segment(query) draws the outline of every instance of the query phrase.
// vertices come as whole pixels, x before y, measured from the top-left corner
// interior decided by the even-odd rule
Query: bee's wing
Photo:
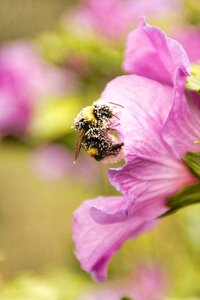
[[[81,131],[80,129],[79,135],[78,135],[75,147],[75,159],[74,163],[75,163],[79,154],[81,148],[81,144],[83,140],[85,135],[85,131],[82,129]]]

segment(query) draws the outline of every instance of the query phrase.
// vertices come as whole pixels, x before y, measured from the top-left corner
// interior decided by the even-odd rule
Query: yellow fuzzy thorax
[[[88,106],[84,108],[83,111],[84,118],[87,122],[92,123],[95,125],[97,124],[97,121],[94,115],[94,110],[93,106]]]
[[[98,149],[92,148],[91,148],[87,150],[87,154],[92,157],[96,155],[98,155]]]

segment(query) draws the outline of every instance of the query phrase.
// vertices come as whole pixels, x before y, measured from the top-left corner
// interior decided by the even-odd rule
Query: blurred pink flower
[[[133,281],[133,283],[129,285],[131,291],[133,296],[133,299],[138,300],[157,300],[164,299],[164,295],[166,292],[167,287],[166,286],[166,279],[163,272],[162,271],[159,267],[151,267],[147,265],[140,265],[142,266],[138,266],[138,268],[136,271]]]
[[[100,300],[104,299],[115,300],[120,300],[121,298],[121,294],[119,290],[114,286],[109,285],[107,286],[101,287],[101,289],[95,288],[97,289],[89,290],[88,292],[87,290],[85,294],[80,296],[81,297],[77,299],[80,300]]]
[[[182,160],[188,151],[199,151],[199,146],[193,142],[199,140],[200,124],[200,110],[199,99],[194,99],[191,93],[185,93],[185,87],[186,79],[189,74],[190,63],[186,53],[180,44],[174,40],[167,37],[159,28],[146,25],[143,18],[138,28],[129,34],[128,39],[124,65],[126,70],[135,75],[128,75],[116,78],[108,84],[99,101],[106,102],[112,101],[125,107],[121,110],[119,136],[124,143],[125,165],[117,169],[112,168],[108,171],[110,182],[124,196],[112,197],[100,197],[84,202],[74,214],[73,237],[76,247],[76,255],[83,269],[91,274],[97,280],[103,281],[106,277],[108,264],[112,257],[127,239],[133,238],[155,225],[155,219],[170,209],[166,205],[166,199],[177,192],[182,187],[197,181],[196,177],[192,174]]]
[[[33,164],[34,168],[40,175],[46,179],[53,180],[59,179],[67,175],[71,169],[73,158],[70,152],[62,146],[58,144],[49,144],[38,148],[33,157]]]
[[[120,281],[107,284],[107,283],[103,284],[100,288],[94,288],[86,291],[85,295],[82,294],[80,300],[100,300],[104,299],[115,300],[119,300],[123,297],[130,297],[130,299],[139,300],[158,300],[163,299],[163,297],[166,292],[166,279],[163,273],[159,267],[151,267],[148,265],[138,265],[134,274],[129,276],[129,280],[120,280]]]
[[[154,17],[163,15],[167,16],[167,13],[171,13],[176,11],[180,11],[180,1],[170,0],[153,0],[149,1],[143,0],[100,0],[102,1],[94,0],[84,0],[80,1],[80,5],[72,11],[66,15],[66,22],[68,26],[76,27],[77,31],[82,35],[82,28],[84,28],[84,38],[87,33],[99,34],[110,40],[121,39],[133,26],[138,20],[141,15],[144,15]],[[69,20],[71,22],[67,22]]]
[[[49,65],[39,57],[39,55],[33,45],[23,42],[17,42],[3,46],[0,50],[0,135],[12,134],[17,135],[23,134],[27,128],[33,112],[35,100],[50,95],[56,95],[62,93],[66,87],[64,86],[67,81],[67,76],[59,70],[54,67]]]
[[[188,55],[191,61],[191,62],[195,62],[200,61],[200,50],[199,52],[200,46],[200,28],[191,26],[185,27],[184,26],[172,32],[172,36],[178,41],[182,44]]]
[[[87,161],[84,157],[83,160],[81,157],[76,165],[73,164],[74,158],[74,154],[65,147],[59,144],[49,144],[39,147],[33,154],[32,159],[32,163],[33,167],[40,176],[47,180],[56,180],[64,178],[69,178],[76,180],[82,181],[85,183],[93,182],[99,178],[98,173],[99,175],[99,170],[97,169],[98,165],[92,164],[91,160]]]
[[[103,0],[99,1],[93,0],[85,0],[83,7],[82,13],[92,28],[95,28],[95,31],[101,33],[107,37],[115,39],[119,37],[126,32],[127,28],[130,24],[132,17],[130,8],[129,1],[115,0]]]
[[[143,15],[147,16],[149,18],[154,17],[152,18],[158,17],[160,18],[161,16],[165,17],[169,14],[180,13],[182,5],[181,1],[177,0],[154,0],[150,1],[142,0],[129,0],[129,2],[132,8],[132,13],[137,21],[139,17]]]

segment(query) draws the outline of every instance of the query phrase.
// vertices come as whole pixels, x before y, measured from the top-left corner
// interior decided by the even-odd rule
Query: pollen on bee
[[[83,113],[85,120],[94,124],[95,126],[97,123],[97,121],[94,115],[94,110],[93,106],[87,106],[89,107],[85,107],[83,110]]]
[[[98,155],[98,149],[92,148],[90,148],[86,151],[88,155],[92,157],[96,155]]]

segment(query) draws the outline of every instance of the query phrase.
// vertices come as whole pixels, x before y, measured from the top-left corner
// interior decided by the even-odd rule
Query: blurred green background
[[[0,15],[1,23],[0,38],[1,42],[8,40],[21,38],[24,37],[32,37],[36,34],[46,30],[54,29],[55,26],[57,26],[59,18],[62,16],[64,10],[77,1],[63,0],[41,0],[43,1],[35,0],[36,1],[28,0],[16,0],[14,4],[12,0],[2,0],[1,3]]]
[[[115,31],[107,32],[100,25],[98,10],[91,10],[87,2],[60,0],[0,0],[0,18],[1,22],[0,35],[1,48],[0,53],[0,190],[0,300],[40,300],[96,299],[100,291],[111,290],[117,285],[122,285],[126,282],[135,282],[137,267],[144,264],[160,269],[166,285],[160,299],[200,299],[200,205],[190,207],[161,220],[159,225],[155,229],[136,240],[127,242],[111,262],[108,282],[98,285],[82,270],[74,255],[74,246],[72,241],[71,224],[74,210],[85,200],[101,195],[113,195],[118,193],[110,185],[107,178],[107,166],[98,163],[81,151],[77,164],[73,165],[76,134],[71,128],[74,118],[81,108],[98,99],[104,87],[109,80],[123,74],[122,65],[125,38],[128,31],[136,26],[139,16],[146,14],[149,22],[164,29],[172,36],[183,42],[193,63],[199,60],[200,31],[199,27],[200,5],[199,1],[157,1],[157,5],[152,8],[149,1],[131,1],[135,8],[132,18],[121,30],[121,34],[117,36]],[[16,111],[7,112],[4,102],[5,94],[8,102]],[[79,11],[87,10],[93,17],[88,21]],[[191,35],[191,29],[197,43],[193,47],[188,39]],[[129,1],[124,1],[123,5],[127,6]],[[115,14],[113,20],[121,15]],[[24,115],[24,109],[29,113]],[[106,295],[103,299],[110,299]]]

